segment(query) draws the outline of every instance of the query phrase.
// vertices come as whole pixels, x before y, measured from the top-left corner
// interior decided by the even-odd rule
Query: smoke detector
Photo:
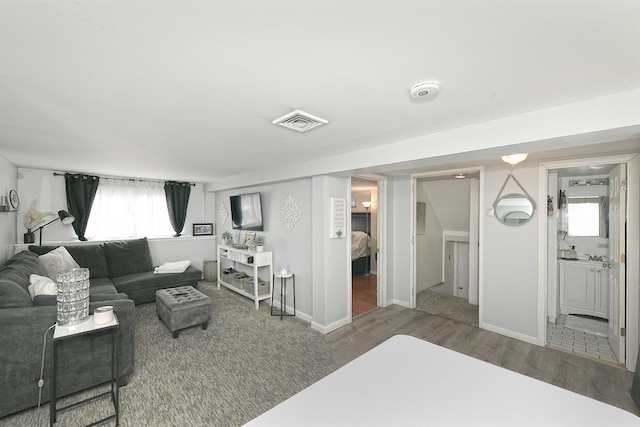
[[[272,121],[273,124],[281,126],[300,132],[305,132],[319,126],[327,124],[327,120],[317,117],[299,110],[296,110],[288,114]]]
[[[434,81],[428,81],[424,82],[421,82],[414,85],[409,89],[409,93],[411,98],[417,100],[425,101],[429,101],[433,99],[438,95],[440,86],[438,82]]]

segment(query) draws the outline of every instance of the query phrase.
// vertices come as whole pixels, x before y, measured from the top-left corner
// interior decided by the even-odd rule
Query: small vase
[[[28,228],[26,234],[25,232],[23,237],[25,245],[26,244],[30,244],[35,242],[35,233],[30,230]]]
[[[263,252],[264,248],[264,246],[256,246],[256,252]]]

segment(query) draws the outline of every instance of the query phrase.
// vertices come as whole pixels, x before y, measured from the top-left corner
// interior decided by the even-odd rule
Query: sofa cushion
[[[176,286],[174,285],[190,281],[196,282],[202,278],[202,272],[191,265],[185,272],[173,274],[156,274],[152,271],[141,273],[122,276],[113,279],[113,282],[119,292],[127,293],[132,291],[136,291],[142,289],[159,289]]]
[[[131,274],[147,272],[153,269],[151,257],[147,238],[115,242],[110,242],[103,245],[104,251],[107,261],[109,272],[109,277],[113,278]]]
[[[35,274],[43,276],[47,275],[46,270],[40,262],[38,256],[28,251],[23,251],[10,258],[0,270],[0,280],[7,280],[15,283],[28,294],[28,286],[31,284],[29,279],[31,274]]]
[[[29,294],[27,290],[26,292],[22,287],[12,280],[0,279],[0,309],[9,308],[32,307],[33,303]]]
[[[72,257],[64,246],[60,246],[44,255],[39,256],[40,261],[47,271],[47,276],[53,280],[57,280],[57,273],[62,270],[73,268],[80,268],[79,264]]]
[[[104,277],[106,278],[94,278],[90,279],[90,296],[101,294],[114,295],[118,293],[111,279]]]
[[[88,268],[90,272],[90,278],[100,278],[109,277],[109,271],[103,247],[98,244],[80,244],[76,245],[69,245],[65,247],[74,260],[78,263],[80,267]],[[43,255],[57,248],[54,246],[40,246],[30,245],[29,250],[39,255]]]

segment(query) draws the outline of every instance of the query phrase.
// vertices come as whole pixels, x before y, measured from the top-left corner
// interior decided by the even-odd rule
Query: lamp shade
[[[363,207],[367,208],[371,207],[372,203],[373,202],[367,201],[363,202],[362,203]]]
[[[59,212],[58,210],[58,215],[61,221],[64,225],[68,225],[72,224],[75,220],[75,217],[70,214],[66,211],[64,210],[60,210]]]

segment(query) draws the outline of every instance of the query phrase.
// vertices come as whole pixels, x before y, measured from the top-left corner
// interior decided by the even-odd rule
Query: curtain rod
[[[156,182],[163,183],[167,181],[164,181],[160,180],[138,179],[133,178],[113,177],[107,177],[99,176],[100,178],[111,179],[120,179],[132,181],[143,182]],[[52,172],[54,176],[65,176],[65,173],[56,172]],[[68,172],[69,174],[76,175],[90,175],[92,174],[82,173],[76,173]],[[191,187],[192,186],[196,186],[196,184],[194,183],[189,183]]]

